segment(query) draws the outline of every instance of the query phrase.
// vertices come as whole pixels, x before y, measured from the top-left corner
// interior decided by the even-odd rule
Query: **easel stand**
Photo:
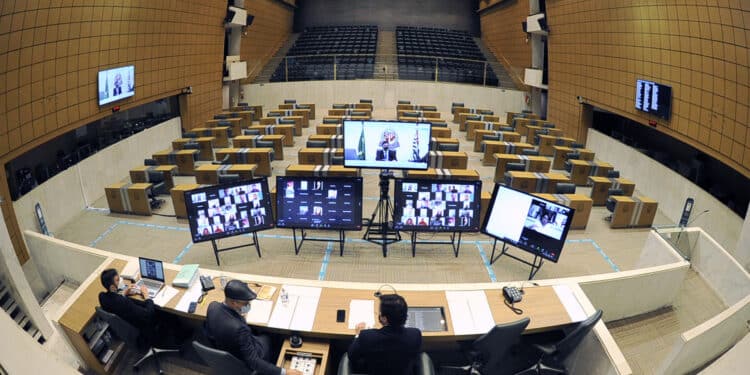
[[[460,247],[462,232],[451,232],[450,237],[450,241],[417,241],[417,232],[412,230],[411,235],[411,242],[412,256],[415,257],[416,244],[448,244],[452,247],[455,257],[458,257]]]
[[[293,228],[293,237],[294,243],[295,255],[298,255],[304,242],[305,241],[332,242],[339,243],[340,247],[340,256],[344,256],[343,255],[345,240],[345,231],[343,230],[336,231],[339,233],[338,239],[334,238],[311,238],[307,237],[307,233],[305,229],[299,228],[300,233],[300,237],[298,242],[297,232],[298,228]]]
[[[490,264],[492,264],[499,258],[504,255],[524,264],[529,265],[531,268],[528,280],[532,280],[533,278],[540,269],[543,263],[543,259],[537,255],[534,255],[534,259],[531,263],[521,258],[515,256],[508,253],[509,248],[506,242],[502,241],[502,248],[500,252],[496,258],[495,253],[498,240],[499,239],[495,239],[493,245],[492,254],[490,258]]]
[[[231,250],[244,247],[253,246],[255,247],[259,258],[261,257],[261,253],[258,240],[257,232],[251,232],[253,240],[251,243],[240,245],[224,248],[218,248],[217,240],[211,240],[216,261],[218,267],[220,264],[219,253],[225,251]]]
[[[399,232],[390,228],[389,221],[392,216],[393,208],[390,201],[389,192],[390,179],[394,178],[392,171],[386,170],[381,170],[379,186],[380,186],[380,198],[367,226],[367,229],[363,235],[363,239],[373,243],[380,244],[382,247],[383,256],[387,257],[387,245],[393,243],[400,241],[401,237]]]

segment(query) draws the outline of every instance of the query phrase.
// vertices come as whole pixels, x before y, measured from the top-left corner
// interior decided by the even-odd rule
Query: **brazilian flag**
[[[365,160],[365,138],[364,127],[361,132],[357,153],[357,156],[358,160]]]

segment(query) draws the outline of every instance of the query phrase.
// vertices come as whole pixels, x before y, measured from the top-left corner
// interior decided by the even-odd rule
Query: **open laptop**
[[[135,285],[140,288],[144,284],[148,289],[150,298],[154,298],[164,285],[164,271],[162,261],[139,257],[139,262],[141,278]]]

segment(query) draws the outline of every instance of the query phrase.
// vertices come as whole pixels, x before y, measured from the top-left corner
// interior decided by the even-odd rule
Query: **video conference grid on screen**
[[[431,136],[431,124],[389,121],[361,121],[345,120],[343,125],[344,145],[344,166],[351,167],[393,169],[427,169],[429,165],[429,151]]]
[[[532,253],[554,262],[558,260],[567,235],[574,210],[570,208],[497,184],[485,221],[483,232]]]
[[[277,226],[289,228],[338,229],[360,230],[362,226],[362,178],[337,178],[277,176]]]
[[[186,192],[186,201],[193,242],[198,242],[247,233],[270,228],[274,226],[270,204],[267,181],[263,178],[249,181],[235,182]]]
[[[415,231],[479,231],[479,222],[481,187],[481,181],[413,180],[407,180],[397,179],[395,185],[396,192],[394,206],[394,228],[398,230]]]
[[[99,106],[104,105],[122,99],[133,96],[135,87],[135,70],[133,65],[122,67],[107,70],[99,71],[98,77]]]

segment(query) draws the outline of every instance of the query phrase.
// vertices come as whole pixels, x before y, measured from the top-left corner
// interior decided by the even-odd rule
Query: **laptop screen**
[[[424,332],[432,332],[447,331],[447,327],[444,314],[443,307],[409,307],[407,321],[405,325],[409,327],[417,328]]]
[[[142,278],[150,279],[162,282],[164,282],[164,276],[163,265],[161,261],[145,258],[139,258],[140,272]]]

